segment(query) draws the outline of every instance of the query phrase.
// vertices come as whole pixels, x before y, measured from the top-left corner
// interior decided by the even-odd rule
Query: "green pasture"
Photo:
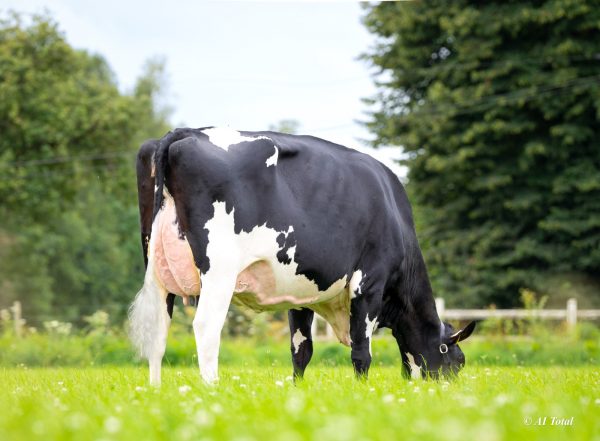
[[[289,366],[245,367],[241,365],[223,367],[219,384],[213,387],[202,385],[195,368],[168,367],[163,371],[163,387],[155,389],[148,386],[146,369],[142,367],[58,368],[3,368],[0,372],[3,393],[0,402],[0,439],[13,441],[84,440],[201,440],[205,439],[272,440],[384,440],[407,439],[434,440],[576,440],[600,440],[600,371],[594,367],[523,367],[473,366],[466,368],[458,379],[450,382],[409,381],[402,379],[396,366],[374,367],[368,381],[356,381],[350,367],[316,367],[310,370],[305,380],[295,385],[291,379]],[[558,419],[571,425],[557,425]]]
[[[127,341],[118,333],[56,335],[32,334],[20,340],[7,333],[0,337],[0,440],[19,441],[78,440],[286,440],[461,440],[600,440],[600,341],[597,328],[583,326],[574,335],[550,334],[517,338],[483,334],[463,344],[468,365],[454,381],[409,381],[401,377],[398,350],[394,341],[386,333],[373,340],[373,363],[368,381],[354,379],[347,348],[332,342],[315,342],[315,354],[303,382],[292,383],[289,344],[283,339],[223,339],[219,385],[211,387],[203,385],[197,371],[193,338],[179,331],[171,337],[163,364],[163,385],[159,390],[148,386],[146,364],[136,360]]]

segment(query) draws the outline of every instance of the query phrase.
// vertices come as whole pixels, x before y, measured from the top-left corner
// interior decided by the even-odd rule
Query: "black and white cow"
[[[330,323],[341,343],[351,346],[351,358],[357,375],[366,377],[371,361],[371,336],[377,327],[390,327],[400,349],[405,373],[413,377],[458,372],[465,359],[457,343],[472,334],[474,323],[457,332],[439,319],[412,219],[411,209],[403,186],[389,169],[368,155],[315,137],[290,135],[273,132],[242,132],[214,127],[199,129],[178,129],[157,140],[146,141],[139,150],[137,166],[142,242],[147,269],[144,284],[130,308],[131,336],[141,355],[149,359],[151,384],[160,384],[160,371],[175,295],[182,296],[185,304],[200,295],[193,324],[201,376],[208,383],[216,381],[221,330],[232,298],[257,311],[288,309],[294,374],[301,377],[312,356],[311,322],[316,311]]]

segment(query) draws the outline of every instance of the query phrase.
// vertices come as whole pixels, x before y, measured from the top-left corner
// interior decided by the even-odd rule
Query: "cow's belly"
[[[295,274],[295,265],[284,265],[275,259],[271,260],[259,260],[246,267],[238,276],[235,291],[235,300],[257,311],[287,309],[301,306],[305,306],[328,301],[345,293],[347,285],[345,277],[337,281],[324,291],[320,291],[316,284],[302,275]]]
[[[319,290],[317,284],[300,274],[296,274],[297,265],[294,259],[295,247],[290,248],[287,253],[292,263],[284,264],[277,259],[279,248],[276,238],[281,233],[262,226],[255,228],[252,232],[239,235],[234,242],[242,255],[239,260],[246,262],[238,274],[234,292],[236,300],[257,311],[268,310],[285,309],[327,302],[341,295],[347,294],[347,282],[346,277],[341,278],[324,291]],[[153,256],[157,276],[167,291],[183,297],[200,295],[200,273],[195,264],[191,248],[187,240],[180,236],[176,220],[175,204],[171,197],[165,197],[164,206],[159,213],[156,226],[153,230]]]

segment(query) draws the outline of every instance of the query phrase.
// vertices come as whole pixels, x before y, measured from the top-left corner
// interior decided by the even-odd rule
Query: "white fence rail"
[[[525,319],[532,318],[546,320],[557,320],[566,321],[568,328],[573,329],[579,320],[596,320],[600,319],[600,309],[580,310],[578,308],[576,299],[572,298],[567,301],[565,309],[445,309],[445,302],[443,298],[436,298],[436,308],[441,319],[446,320],[480,320],[493,318],[494,319]],[[335,336],[329,324],[325,322],[323,318],[316,314],[312,329],[313,338],[321,340],[334,340]],[[324,327],[325,331],[321,332]]]
[[[579,320],[600,320],[600,309],[579,310],[576,299],[572,298],[567,301],[565,309],[446,309],[444,298],[435,298],[436,308],[441,320],[480,320],[492,318],[497,319],[522,319],[533,318],[545,320],[561,320],[567,323],[568,328],[573,329]],[[335,335],[330,325],[320,315],[316,314],[312,324],[312,335],[314,339],[325,340],[335,340]],[[17,300],[10,309],[16,336],[22,336],[24,321],[21,316],[21,304]]]

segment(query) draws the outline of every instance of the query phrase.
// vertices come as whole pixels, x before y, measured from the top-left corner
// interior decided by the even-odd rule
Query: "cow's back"
[[[348,280],[357,269],[367,273],[374,279],[385,281],[401,262],[403,243],[412,228],[410,209],[400,182],[388,168],[368,155],[314,137],[289,135],[272,132],[239,132],[242,138],[254,140],[224,146],[221,138],[208,136],[205,130],[198,130],[170,145],[168,156],[169,165],[165,182],[177,205],[179,221],[183,231],[190,231],[192,224],[204,224],[215,215],[214,204],[223,203],[227,213],[233,212],[235,234],[246,234],[262,226],[277,232],[278,260],[286,265],[290,263],[289,249],[294,248],[293,260],[297,265],[297,272],[312,280],[323,291],[345,276]],[[200,256],[196,263],[202,272],[210,268],[207,250],[208,234],[201,230],[188,240]]]

